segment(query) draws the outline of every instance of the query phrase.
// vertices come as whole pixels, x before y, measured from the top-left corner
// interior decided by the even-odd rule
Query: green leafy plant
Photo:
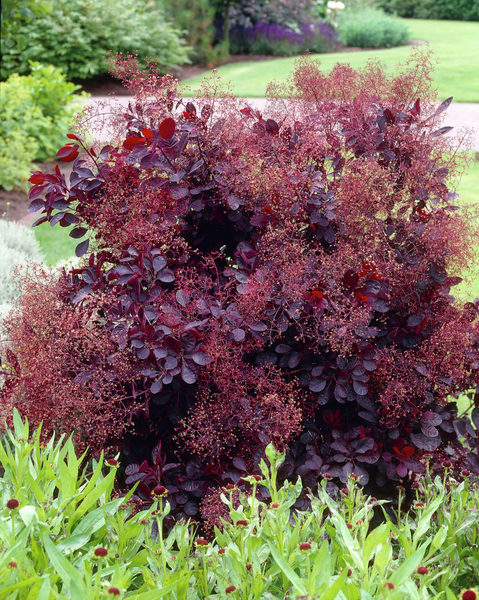
[[[193,523],[179,522],[167,533],[162,526],[170,508],[165,499],[169,491],[160,485],[155,491],[155,503],[147,510],[132,509],[129,494],[122,498],[114,490],[118,460],[113,457],[84,464],[84,456],[76,456],[71,440],[53,438],[45,444],[40,443],[40,429],[32,434],[16,412],[13,417],[13,430],[7,430],[0,440],[0,460],[4,471],[0,475],[0,598],[15,600],[60,598],[98,600],[115,596],[134,600],[228,598],[252,600],[307,597],[322,600],[385,600],[420,600],[469,598],[458,592],[473,585],[479,562],[478,544],[479,492],[468,480],[451,489],[454,482],[426,476],[417,491],[417,499],[409,513],[387,509],[387,504],[365,495],[351,477],[337,499],[330,497],[326,478],[311,499],[311,511],[294,514],[291,509],[302,490],[300,480],[277,487],[277,476],[283,457],[270,444],[261,463],[261,475],[244,476],[251,493],[240,493],[235,486],[227,486],[222,494],[226,517],[209,538],[193,528]],[[270,504],[259,501],[256,493],[261,486],[269,489]]]
[[[403,21],[380,10],[369,8],[345,11],[337,17],[339,41],[348,46],[364,47],[368,48],[389,47],[399,46],[406,43],[409,37],[407,25]]]
[[[9,190],[15,188],[26,188],[32,160],[43,161],[54,157],[58,146],[64,138],[74,114],[81,106],[83,97],[76,94],[79,86],[67,81],[61,70],[51,65],[42,65],[36,62],[30,62],[30,75],[22,76],[15,73],[1,84],[2,90],[0,105],[0,187]]]
[[[24,74],[29,72],[29,60],[38,60],[59,66],[70,78],[87,78],[108,72],[107,55],[111,52],[137,52],[140,57],[153,56],[162,70],[168,70],[188,61],[188,50],[179,33],[165,20],[163,12],[151,6],[148,0],[51,0],[51,10],[40,15],[34,19],[20,19],[11,35],[4,35],[2,41],[2,64],[0,72],[2,79],[14,72]]]

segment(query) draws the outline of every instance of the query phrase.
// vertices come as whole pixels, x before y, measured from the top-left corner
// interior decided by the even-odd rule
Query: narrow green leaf
[[[269,547],[271,553],[276,563],[286,576],[294,587],[299,591],[301,595],[306,595],[307,591],[301,579],[297,574],[287,562],[285,558],[281,555],[275,546],[269,541],[267,543]]]
[[[61,553],[56,547],[49,537],[47,533],[43,533],[42,538],[45,550],[54,568],[64,583],[69,584],[70,581],[78,579],[78,573],[71,563]]]
[[[425,551],[425,547],[424,546],[419,549],[411,556],[405,560],[399,568],[394,571],[389,580],[394,584],[399,586],[405,582],[416,570],[420,564],[423,559]]]

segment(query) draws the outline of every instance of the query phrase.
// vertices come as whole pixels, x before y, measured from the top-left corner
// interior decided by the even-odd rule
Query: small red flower
[[[107,462],[108,465],[113,467],[117,467],[119,464],[117,460],[115,459],[108,459]]]
[[[7,501],[6,505],[8,509],[12,510],[16,509],[19,505],[19,501],[16,499],[12,498]]]
[[[350,523],[345,524],[347,525],[348,529],[352,529],[353,527],[354,526]]]
[[[247,570],[250,571],[252,568],[252,564],[250,563],[246,563],[246,565],[245,565]]]
[[[230,483],[225,486],[226,491],[227,490],[231,490],[235,489],[235,485]]]
[[[97,547],[94,551],[94,555],[98,557],[105,557],[108,555],[108,551],[106,548],[102,547]]]
[[[423,507],[425,506],[423,502],[417,502],[415,506],[418,507]]]
[[[199,546],[208,546],[209,544],[208,540],[207,540],[203,538],[197,538],[195,542],[196,545]]]
[[[120,595],[120,590],[116,587],[111,587],[108,589],[108,593],[115,596]]]
[[[225,553],[225,549],[223,548],[222,548],[218,550],[218,554],[221,555]]]
[[[391,582],[387,582],[383,585],[387,588],[391,590],[393,590],[395,587],[393,583]]]
[[[470,472],[470,471],[466,469],[462,471],[461,470],[461,475],[464,477],[469,477],[471,473]]]
[[[349,476],[350,478],[354,480],[358,480],[359,478],[359,476],[354,473],[351,473]]]
[[[227,587],[226,586],[225,593],[228,594],[229,594],[235,591],[237,586],[231,585]]]
[[[464,590],[461,594],[461,600],[478,600],[478,594],[475,590],[471,589],[466,589],[468,590]]]
[[[299,549],[302,551],[306,551],[311,550],[311,544],[307,542],[306,542],[299,544]]]
[[[247,520],[241,519],[236,522],[237,527],[238,526],[242,526],[246,527],[248,524]]]
[[[18,566],[16,562],[14,561],[10,561],[7,566],[11,568],[16,568]]]
[[[257,475],[258,474],[253,474],[252,476],[254,480],[258,482],[262,480],[261,476]]]
[[[279,508],[279,504],[277,503],[273,503],[272,502],[271,507],[275,509],[278,508]]]
[[[352,574],[352,570],[350,567],[347,572],[348,577],[350,577]]]
[[[420,575],[426,575],[429,573],[429,569],[428,568],[424,566],[421,566],[417,568],[417,573]]]

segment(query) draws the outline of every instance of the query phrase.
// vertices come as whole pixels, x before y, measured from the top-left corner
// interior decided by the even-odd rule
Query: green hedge
[[[479,21],[479,0],[422,0],[420,3],[415,0],[377,0],[377,5],[386,11],[404,17],[428,19],[451,20]]]
[[[29,60],[37,60],[58,66],[66,73],[69,79],[83,79],[108,72],[107,55],[111,52],[125,52],[138,53],[140,58],[154,57],[164,72],[188,61],[188,50],[178,31],[167,22],[162,12],[147,0],[50,0],[50,10],[32,18],[22,17],[10,26],[2,27],[2,62],[0,75],[3,79],[15,71],[23,75],[29,71]]]

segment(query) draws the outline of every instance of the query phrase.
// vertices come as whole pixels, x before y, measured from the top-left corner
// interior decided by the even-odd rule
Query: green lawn
[[[51,227],[47,222],[33,229],[39,243],[46,262],[49,266],[54,266],[60,261],[68,258],[74,256],[75,248],[79,241],[73,239],[68,235],[69,229],[58,226]]]
[[[452,95],[457,102],[479,102],[479,22],[442,21],[407,19],[411,39],[429,42],[439,62],[434,79],[442,99]],[[217,69],[224,80],[230,82],[233,93],[243,97],[264,97],[267,83],[273,80],[285,80],[293,69],[295,57],[254,62],[230,63]],[[388,68],[392,69],[409,55],[410,47],[404,46],[398,48],[370,51],[337,53],[312,55],[320,59],[325,69],[330,69],[336,62],[348,62],[354,67],[363,66],[370,58],[380,58]],[[204,75],[190,80],[186,83],[193,91],[198,89],[200,82]]]

